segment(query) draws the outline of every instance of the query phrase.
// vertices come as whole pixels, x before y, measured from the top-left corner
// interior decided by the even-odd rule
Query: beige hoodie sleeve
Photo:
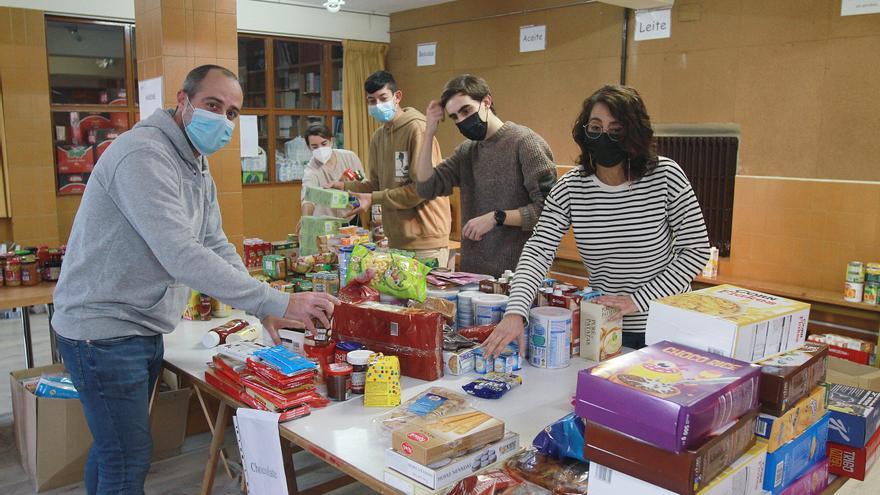
[[[415,184],[417,179],[416,168],[410,164],[409,171],[409,182],[405,185],[381,191],[373,192],[372,197],[374,204],[381,204],[385,207],[389,207],[397,209],[406,209],[413,208],[425,201],[417,192]],[[412,161],[418,154],[424,140],[425,130],[425,122],[420,122],[412,127],[411,133],[408,137],[408,151]],[[441,151],[437,139],[432,139],[432,163],[435,167],[441,160]]]
[[[368,156],[370,167],[368,179],[364,181],[350,181],[344,182],[344,190],[360,193],[372,193],[378,189],[380,184],[379,177],[379,162],[378,151],[376,145],[376,135],[374,134],[370,141]]]

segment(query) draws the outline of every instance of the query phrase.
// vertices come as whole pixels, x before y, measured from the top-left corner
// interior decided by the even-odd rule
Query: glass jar
[[[5,284],[11,287],[20,286],[22,282],[21,275],[21,259],[13,254],[12,256],[8,256],[4,272],[4,276]]]
[[[28,286],[33,286],[39,284],[41,280],[36,255],[28,255],[21,258],[20,273],[21,281],[21,285]]]

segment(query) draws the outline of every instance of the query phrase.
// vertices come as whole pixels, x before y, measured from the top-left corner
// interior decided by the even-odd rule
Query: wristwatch
[[[499,227],[503,226],[507,216],[505,211],[501,210],[496,210],[494,213],[494,217],[496,221],[496,225]]]

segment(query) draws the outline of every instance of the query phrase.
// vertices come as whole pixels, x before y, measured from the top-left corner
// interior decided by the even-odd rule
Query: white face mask
[[[329,147],[320,147],[312,150],[312,155],[315,160],[323,164],[328,162],[332,155],[332,148],[328,146]]]

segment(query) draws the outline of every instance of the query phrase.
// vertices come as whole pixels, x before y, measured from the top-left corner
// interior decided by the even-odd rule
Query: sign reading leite
[[[642,10],[636,11],[635,18],[634,37],[635,41],[641,41],[667,38],[671,37],[671,9],[659,9],[655,10]]]

